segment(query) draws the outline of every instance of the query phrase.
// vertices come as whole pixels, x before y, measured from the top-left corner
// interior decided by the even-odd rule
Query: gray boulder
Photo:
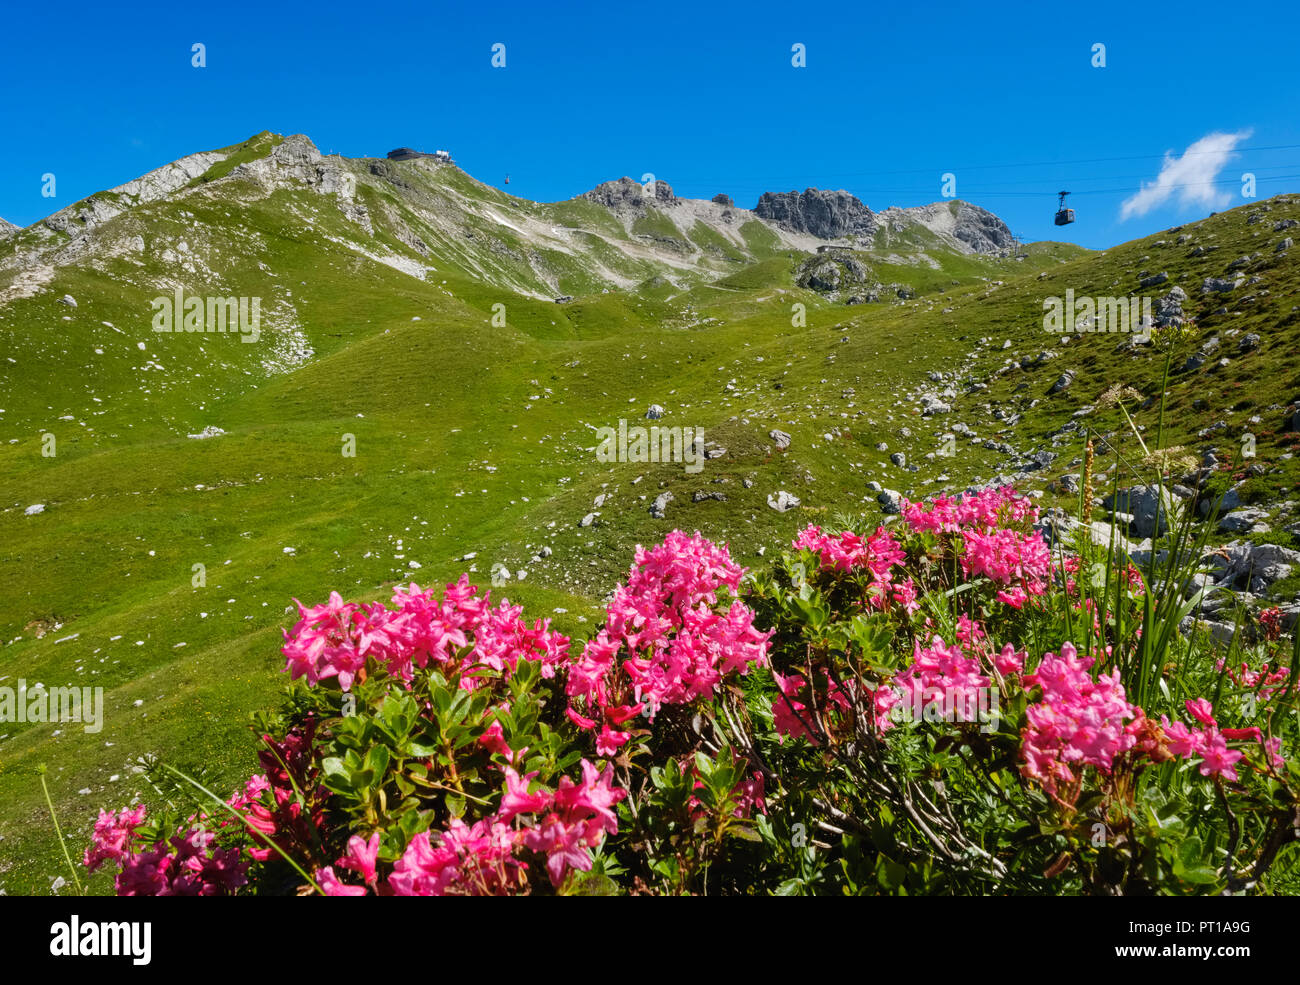
[[[1050,388],[1049,393],[1056,394],[1062,392],[1070,387],[1074,381],[1075,377],[1075,371],[1071,370],[1066,370],[1057,379]]]
[[[653,501],[649,509],[649,513],[653,518],[660,519],[665,518],[667,505],[675,498],[672,492],[667,491],[658,495]]]
[[[877,501],[881,508],[882,512],[888,515],[892,515],[901,513],[901,494],[896,491],[888,489],[882,489],[877,496]]]
[[[769,494],[767,498],[767,503],[770,508],[778,512],[783,513],[800,505],[801,501],[798,497],[788,493],[783,489],[774,494]]]
[[[1185,316],[1182,306],[1187,299],[1187,294],[1181,287],[1175,286],[1166,294],[1154,300],[1153,304],[1155,325],[1159,327],[1180,326],[1185,322]]]
[[[1138,485],[1119,490],[1103,499],[1103,505],[1114,512],[1132,514],[1131,533],[1142,538],[1162,535],[1168,530],[1170,516],[1176,516],[1181,507],[1178,501],[1165,487],[1153,485]]]
[[[1261,508],[1251,507],[1244,507],[1230,511],[1219,520],[1218,527],[1221,531],[1234,532],[1252,532],[1269,529],[1266,523],[1267,512]]]
[[[1202,294],[1219,293],[1228,293],[1235,289],[1237,285],[1236,280],[1206,277],[1203,281],[1201,289]]]

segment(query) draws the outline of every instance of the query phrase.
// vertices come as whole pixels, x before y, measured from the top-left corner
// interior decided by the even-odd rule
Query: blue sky
[[[725,192],[750,208],[765,189],[846,188],[875,209],[937,201],[944,172],[955,173],[957,196],[996,211],[1027,239],[1061,238],[1100,248],[1242,202],[1240,175],[1254,172],[1260,198],[1300,188],[1300,89],[1293,39],[1300,35],[1300,4],[1182,3],[1161,14],[1128,2],[894,5],[773,3],[525,3],[506,0],[468,4],[145,4],[54,3],[9,5],[0,39],[0,87],[6,95],[0,138],[0,216],[23,225],[186,154],[236,143],[261,130],[308,134],[324,152],[380,157],[393,147],[447,148],[471,175],[525,197],[548,201],[571,197],[606,179],[654,173],[689,198]],[[1061,231],[1050,223],[1059,189],[1070,189],[1079,222]],[[1161,174],[1167,152],[1179,154],[1198,147],[1140,199],[1132,197]],[[207,68],[191,67],[191,45],[206,45]],[[491,67],[492,44],[506,44],[506,68]],[[40,196],[45,173],[56,175],[56,199]],[[806,45],[806,68],[790,64],[795,43]],[[1092,67],[1094,43],[1105,44],[1106,67]]]

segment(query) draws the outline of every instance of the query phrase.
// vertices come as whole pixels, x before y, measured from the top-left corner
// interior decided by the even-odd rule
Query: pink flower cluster
[[[1023,534],[1013,530],[1003,528],[986,533],[968,529],[963,535],[965,549],[961,557],[962,568],[967,577],[983,575],[999,585],[1008,587],[997,595],[1002,601],[1019,608],[1029,595],[1041,595],[1045,592],[1051,568],[1051,555],[1046,543],[1038,533]]]
[[[818,526],[810,524],[791,544],[796,550],[809,550],[819,556],[822,570],[844,572],[864,569],[872,579],[868,599],[873,608],[888,609],[891,603],[899,605],[910,614],[919,608],[915,586],[910,577],[894,583],[894,569],[902,567],[906,560],[906,553],[893,536],[881,526],[873,534],[865,537],[850,531],[826,533]]]
[[[598,731],[596,751],[600,756],[611,756],[631,738],[623,726],[639,713],[651,718],[662,704],[685,704],[697,698],[710,698],[724,677],[766,663],[769,633],[761,633],[753,627],[753,611],[737,600],[723,613],[716,612],[719,588],[736,592],[744,570],[733,563],[725,546],[718,546],[696,533],[693,537],[673,530],[662,545],[649,550],[639,547],[626,584],[619,586],[607,609],[605,627],[585,645],[580,657],[570,667],[565,689],[571,700],[568,717],[582,729]]]
[[[912,663],[890,681],[881,682],[871,694],[870,702],[877,730],[883,734],[894,726],[892,715],[898,707],[910,708],[914,716],[934,703],[955,721],[974,722],[987,706],[979,691],[995,687],[985,669],[990,662],[1004,677],[1022,672],[1026,654],[1007,643],[1000,652],[994,653],[980,624],[965,615],[959,617],[955,629],[956,643],[950,645],[933,632],[927,646],[915,645]],[[780,738],[806,736],[813,745],[818,744],[807,702],[813,700],[806,680],[799,672],[784,676],[774,672],[773,676],[783,696],[773,702],[774,724]],[[852,708],[852,697],[860,683],[851,680],[833,683],[828,670],[823,669],[827,687],[815,697],[824,721],[828,713],[845,714]]]
[[[1227,747],[1228,740],[1242,740],[1263,744],[1273,766],[1280,767],[1286,764],[1280,753],[1281,739],[1276,737],[1265,742],[1261,730],[1257,727],[1234,729],[1220,729],[1213,715],[1213,707],[1207,699],[1199,698],[1185,703],[1188,713],[1205,727],[1201,729],[1190,728],[1181,722],[1171,722],[1166,716],[1162,716],[1162,727],[1170,754],[1183,758],[1201,757],[1199,769],[1203,776],[1221,776],[1233,782],[1240,780],[1235,766],[1244,756],[1243,752]]]
[[[979,691],[992,688],[992,682],[983,672],[978,654],[968,654],[958,642],[950,646],[938,635],[933,635],[927,647],[915,643],[913,662],[894,679],[894,686],[907,706],[918,709],[937,699],[942,701],[945,709],[953,709],[962,713],[959,720],[974,721],[974,709],[979,708]],[[977,644],[982,638],[978,625],[971,622],[967,646]]]
[[[888,531],[879,526],[873,535],[865,537],[849,531],[834,534],[824,533],[820,527],[811,524],[792,542],[795,549],[807,549],[819,555],[823,568],[845,571],[861,568],[868,570],[877,581],[889,582],[891,569],[902,564],[906,558],[906,553]]]
[[[906,524],[915,532],[950,533],[973,531],[988,532],[1003,526],[1032,523],[1038,519],[1038,511],[1032,500],[1019,494],[1013,487],[1008,486],[997,489],[989,489],[955,498],[939,496],[924,503],[915,503],[904,501],[901,515]]]
[[[961,564],[966,577],[982,575],[1002,587],[997,596],[1000,601],[1020,609],[1028,598],[1045,593],[1051,571],[1051,554],[1041,535],[1025,528],[1039,517],[1033,501],[1019,494],[1011,486],[964,495],[956,499],[940,496],[926,503],[904,502],[902,513],[903,520],[912,530],[921,533],[958,534],[962,537]]]
[[[1059,656],[1048,652],[1034,672],[1024,677],[1026,687],[1041,685],[1042,699],[1026,708],[1027,725],[1022,734],[1022,774],[1038,781],[1050,793],[1055,794],[1060,783],[1073,783],[1076,779],[1073,768],[1089,765],[1109,774],[1116,757],[1136,746],[1145,721],[1142,710],[1127,701],[1118,670],[1094,678],[1090,672],[1095,658],[1079,657],[1072,643],[1063,643]]]
[[[539,620],[530,628],[520,617],[523,608],[503,602],[493,609],[487,596],[476,598],[477,589],[464,574],[456,584],[448,584],[441,600],[415,584],[395,589],[392,610],[377,602],[364,605],[344,602],[337,592],[332,592],[328,602],[308,609],[299,603],[300,620],[286,636],[283,650],[292,679],[305,677],[309,685],[335,676],[346,692],[371,657],[386,666],[390,674],[409,683],[415,667],[439,665],[447,672],[459,671],[463,688],[474,688],[477,675],[488,669],[512,673],[521,659],[541,661],[544,676],[554,676],[555,667],[569,661],[569,638],[550,630],[550,620]]]
[[[601,774],[587,759],[582,761],[583,778],[579,784],[563,776],[556,791],[528,789],[535,773],[521,777],[511,768],[506,768],[506,788],[497,813],[467,825],[457,817],[433,840],[427,831],[414,836],[386,882],[387,894],[405,896],[472,895],[501,895],[522,889],[528,864],[518,857],[521,850],[542,854],[551,883],[558,888],[571,870],[588,871],[592,867],[590,849],[599,844],[605,833],[617,833],[616,805],[627,792],[613,786],[613,767]],[[358,868],[373,880],[373,856],[354,862],[357,847],[337,864]],[[341,886],[330,868],[320,874],[334,885],[336,895],[361,895],[364,888]],[[527,814],[533,823],[521,826],[511,825],[513,820]]]
[[[136,829],[145,823],[145,807],[140,806],[116,813],[101,811],[94,827],[91,847],[86,850],[83,861],[89,871],[94,872],[106,862],[116,863],[120,867],[114,883],[118,896],[205,896],[228,895],[247,882],[247,862],[242,860],[238,848],[212,848],[214,833],[199,829],[183,831],[168,839],[158,841],[142,851],[136,841]]]
[[[142,804],[116,813],[100,810],[93,828],[92,845],[84,852],[83,863],[90,872],[97,871],[105,862],[122,863],[134,850],[134,830],[145,823],[146,809]]]
[[[318,721],[312,716],[293,728],[278,742],[265,733],[262,738],[265,748],[258,751],[258,759],[266,773],[254,775],[247,780],[244,788],[227,801],[228,806],[242,815],[248,826],[263,837],[255,837],[248,850],[249,857],[257,861],[265,861],[274,851],[268,840],[290,855],[298,848],[312,845],[325,818],[321,798],[313,795],[321,791],[312,755]],[[220,820],[221,827],[235,822]],[[310,805],[305,811],[304,800]]]
[[[1276,640],[1280,637],[1282,629],[1282,616],[1281,609],[1275,606],[1262,610],[1258,617],[1260,625],[1266,639],[1271,641]]]
[[[1288,667],[1271,668],[1269,663],[1264,663],[1258,671],[1251,669],[1247,663],[1243,661],[1238,668],[1226,668],[1226,677],[1243,690],[1254,691],[1261,702],[1267,702],[1286,687],[1292,671]],[[1224,671],[1225,663],[1223,658],[1216,660],[1216,669]]]
[[[1228,746],[1228,741],[1247,741],[1262,744],[1273,766],[1284,766],[1278,738],[1265,741],[1259,728],[1219,729],[1209,700],[1201,698],[1185,702],[1188,713],[1205,728],[1196,729],[1162,716],[1160,729],[1155,729],[1140,707],[1128,703],[1117,670],[1093,679],[1089,671],[1093,658],[1079,658],[1073,645],[1064,643],[1059,658],[1049,652],[1034,673],[1025,677],[1026,685],[1042,685],[1042,699],[1025,710],[1029,724],[1022,734],[1022,774],[1039,781],[1049,793],[1057,793],[1059,783],[1072,783],[1076,778],[1070,766],[1090,765],[1109,773],[1117,756],[1130,750],[1159,759],[1161,755],[1185,758],[1200,757],[1200,774],[1238,781],[1236,766],[1245,754]]]
[[[524,865],[515,858],[516,834],[509,826],[494,818],[486,818],[469,825],[454,817],[435,843],[428,832],[417,833],[411,840],[402,858],[397,861],[387,883],[390,894],[401,896],[486,895],[505,895],[522,886]]]

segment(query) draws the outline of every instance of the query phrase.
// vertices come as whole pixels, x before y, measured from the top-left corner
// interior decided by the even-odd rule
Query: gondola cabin
[[[1059,197],[1058,211],[1056,212],[1054,222],[1058,226],[1062,226],[1070,224],[1075,221],[1074,211],[1065,207],[1065,199],[1069,192],[1062,191],[1058,193]]]

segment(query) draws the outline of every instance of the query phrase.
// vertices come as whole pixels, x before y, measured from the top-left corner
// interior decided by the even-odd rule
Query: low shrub
[[[1296,743],[1295,648],[1282,638],[1276,612],[1264,615],[1261,642],[1231,665],[1181,639],[1170,627],[1187,612],[1176,586],[1184,572],[1143,573],[1082,543],[1079,553],[1049,552],[1031,501],[1007,490],[905,504],[899,523],[872,531],[805,529],[766,572],[746,574],[721,545],[677,531],[637,556],[593,637],[578,644],[461,580],[439,592],[399,586],[389,605],[331,599],[300,611],[283,647],[291,682],[281,709],[258,716],[259,770],[227,800],[160,763],[150,768],[161,802],[101,813],[84,864],[115,867],[117,892],[128,895],[322,894],[337,895],[634,894],[1202,893],[1295,890],[1298,768],[1284,755]]]

